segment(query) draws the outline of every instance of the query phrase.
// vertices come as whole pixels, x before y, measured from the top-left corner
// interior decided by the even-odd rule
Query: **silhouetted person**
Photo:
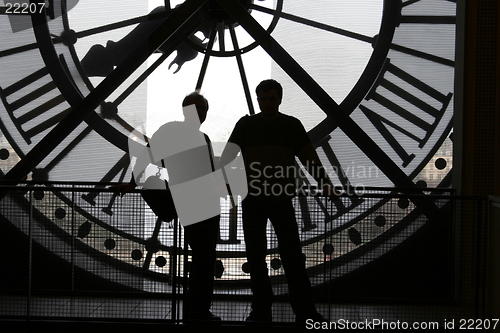
[[[195,92],[187,96],[182,103],[185,118],[183,122],[170,122],[163,125],[155,132],[149,141],[148,148],[143,149],[134,167],[134,175],[137,180],[150,163],[162,162],[168,172],[168,182],[181,223],[184,227],[184,236],[191,249],[192,261],[190,271],[187,298],[187,320],[222,320],[210,312],[213,293],[214,273],[216,258],[216,246],[218,238],[220,215],[220,198],[210,185],[198,190],[207,192],[206,200],[202,202],[203,207],[199,207],[200,201],[194,203],[188,200],[179,201],[179,191],[175,190],[176,186],[181,187],[195,179],[199,179],[203,176],[210,176],[216,168],[211,143],[207,135],[200,131],[201,124],[205,121],[209,107],[208,102],[203,96]],[[185,212],[187,207],[195,213],[209,210],[208,219],[187,221],[178,209]],[[117,187],[117,191],[123,194],[136,187],[136,182],[133,178],[131,183]]]
[[[265,80],[256,87],[257,98],[261,112],[255,115],[242,117],[236,125],[228,141],[238,145],[241,149],[246,169],[249,193],[242,203],[243,225],[246,251],[250,272],[253,297],[252,310],[246,321],[271,321],[273,293],[266,262],[267,246],[266,233],[267,219],[271,221],[277,237],[282,264],[286,274],[292,306],[297,322],[304,322],[308,319],[324,320],[315,308],[312,297],[312,288],[306,272],[292,199],[296,192],[295,183],[295,155],[299,158],[310,174],[317,180],[320,185],[324,185],[323,193],[333,199],[337,199],[332,185],[301,122],[297,119],[279,112],[279,107],[282,100],[282,86],[274,80]],[[219,163],[232,159],[225,152]]]

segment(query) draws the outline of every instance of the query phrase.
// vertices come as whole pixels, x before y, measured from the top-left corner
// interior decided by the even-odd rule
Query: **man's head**
[[[281,100],[283,96],[283,89],[280,83],[272,79],[268,79],[261,82],[256,88],[256,92],[257,96],[258,96],[260,92],[264,92],[269,91],[275,89],[278,94],[279,99]]]
[[[259,105],[260,109],[262,112],[262,116],[268,119],[273,119],[277,117],[279,113],[279,107],[281,103],[283,94],[283,90],[281,84],[274,80],[271,79],[262,81],[257,87],[256,90],[257,98]]]
[[[186,96],[183,101],[182,104],[183,109],[186,120],[190,119],[190,115],[186,114],[186,107],[190,105],[195,105],[200,123],[201,125],[205,121],[209,107],[208,100],[204,96],[197,92],[193,92]]]

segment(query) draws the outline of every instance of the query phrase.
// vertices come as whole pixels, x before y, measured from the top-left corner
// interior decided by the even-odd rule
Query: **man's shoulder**
[[[238,123],[243,123],[251,121],[254,121],[258,119],[258,114],[248,115],[249,114],[242,116],[238,121]]]
[[[165,123],[158,127],[158,128],[155,132],[155,133],[160,132],[160,133],[165,131],[180,128],[182,128],[183,125],[182,122],[178,121],[172,121]]]
[[[252,114],[254,115],[245,115],[243,116],[236,122],[235,129],[239,129],[240,130],[249,126],[250,125],[255,123],[258,122],[260,117],[256,117],[259,115],[255,114]]]
[[[255,126],[259,126],[259,124],[264,124],[269,122],[265,120],[258,114],[251,115],[246,115],[240,118],[236,124],[235,128],[240,129],[246,128],[249,126],[253,127]],[[293,116],[282,113],[279,114],[281,115],[270,123],[278,124],[282,123],[281,124],[285,126],[299,127],[303,127],[302,122],[297,118]]]
[[[237,121],[239,122],[263,122],[267,121],[265,120],[261,117],[259,113],[251,115],[246,115],[242,117]],[[301,123],[301,121],[297,118],[293,116],[279,112],[280,116],[275,120],[285,121],[288,122]]]
[[[287,121],[297,123],[301,123],[301,121],[297,118],[295,117],[284,113],[280,113],[281,117],[283,121]]]
[[[297,130],[304,128],[304,127],[301,121],[297,118],[293,116],[282,113],[281,113],[279,118],[278,116],[278,120],[284,124],[284,126],[291,127]]]

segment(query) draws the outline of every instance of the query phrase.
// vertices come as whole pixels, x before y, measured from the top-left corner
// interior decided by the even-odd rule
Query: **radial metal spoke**
[[[105,25],[81,31],[76,33],[78,38],[86,37],[97,34],[110,31],[141,23],[150,20],[158,19],[163,17],[163,18],[167,17],[167,12],[160,13],[149,14],[137,17]]]
[[[219,50],[220,52],[224,52],[225,50],[225,26],[224,22],[217,24],[219,46]]]
[[[268,14],[277,15],[281,18],[319,29],[364,42],[372,44],[376,41],[377,36],[371,37],[336,27],[318,22],[294,15],[282,12],[276,13],[271,9],[257,5],[252,5],[251,8]],[[391,44],[390,48],[396,51],[404,53],[449,66],[454,68],[454,61],[410,48],[395,44]],[[436,17],[429,19],[431,23],[451,24],[455,22],[455,17],[449,16],[444,17]],[[412,18],[416,21],[420,18],[418,17],[406,17],[405,22],[412,22]],[[421,18],[418,22],[422,22]]]
[[[163,54],[150,66],[123,92],[116,99],[113,103],[116,107],[120,104],[141,84],[162,64],[173,51],[172,49],[171,52],[167,54]]]
[[[209,42],[207,46],[206,51],[198,79],[195,89],[197,91],[201,90],[206,73],[206,72],[208,65],[213,49],[214,44],[216,39],[217,31],[216,27],[216,23],[214,23],[211,32],[209,39]]]
[[[241,51],[238,45],[238,42],[234,28],[234,26],[230,26],[230,32],[233,45],[236,54],[236,58],[241,78],[249,110],[249,112],[251,115],[255,114],[250,92],[248,81],[242,60]]]
[[[343,36],[355,39],[361,41],[369,43],[373,43],[375,37],[371,37],[329,25],[321,23],[301,17],[283,12],[279,12],[277,15],[281,18],[323,30],[337,34]],[[262,12],[270,14],[275,15],[275,11],[271,9],[264,7],[256,5],[252,5],[251,8]]]

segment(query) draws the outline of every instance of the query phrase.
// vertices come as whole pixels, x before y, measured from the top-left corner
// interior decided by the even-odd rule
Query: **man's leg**
[[[266,260],[267,248],[267,239],[266,235],[267,217],[265,205],[261,201],[250,198],[246,198],[242,203],[243,215],[243,221],[244,237],[245,241],[247,258],[250,270],[251,282],[251,287],[253,294],[252,315],[267,316],[271,319],[271,309],[273,293],[268,273]]]
[[[283,266],[285,271],[289,289],[292,309],[298,318],[306,318],[314,316],[316,312],[312,296],[312,289],[305,267],[305,262],[300,243],[300,239],[298,231],[298,227],[295,216],[295,211],[292,202],[288,199],[283,199],[276,202],[273,206],[272,212],[270,212],[270,218],[277,236],[280,254]]]
[[[197,223],[185,227],[185,238],[192,250],[192,260],[190,272],[188,294],[188,316],[204,316],[208,315],[212,300],[214,280],[214,269],[216,258],[216,248],[220,216],[219,216]]]

